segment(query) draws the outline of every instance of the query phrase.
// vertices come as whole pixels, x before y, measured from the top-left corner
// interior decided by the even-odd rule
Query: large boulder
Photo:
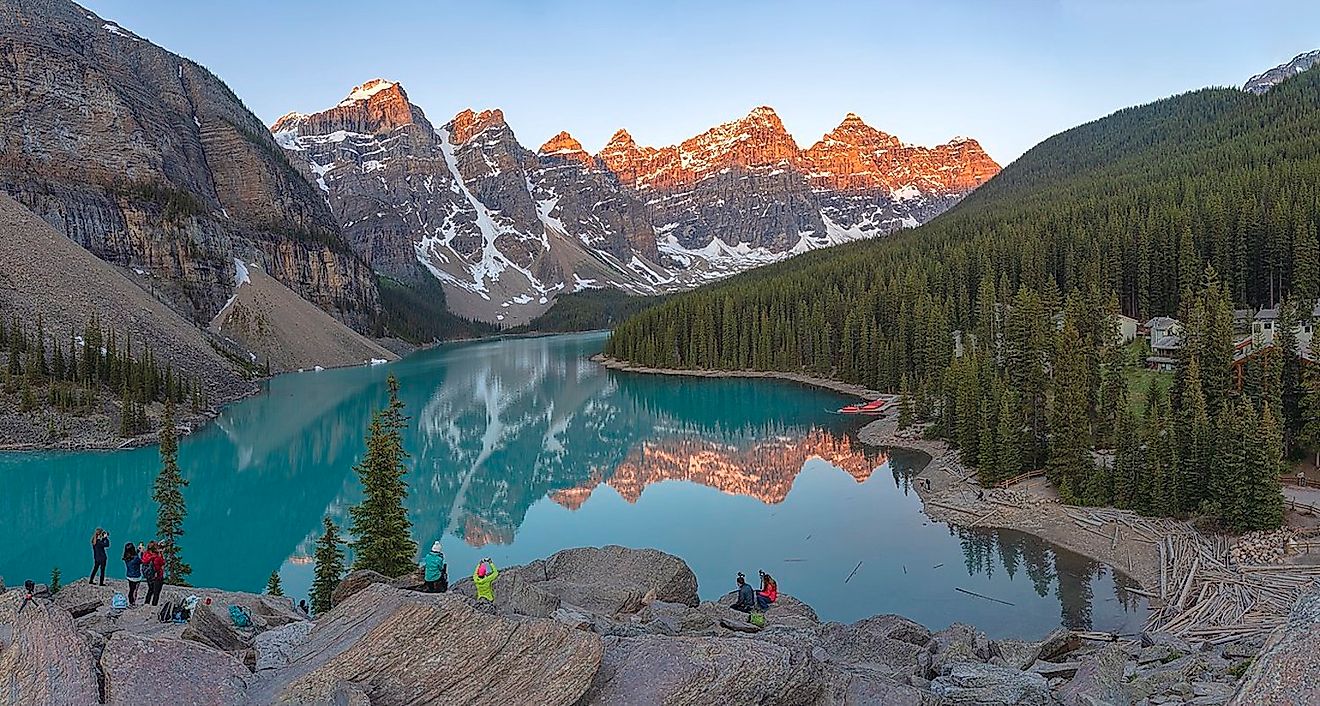
[[[354,691],[369,694],[372,703],[439,703],[504,704],[515,694],[519,702],[543,704],[574,704],[587,690],[601,663],[601,637],[551,621],[510,619],[480,612],[469,598],[451,593],[429,594],[398,590],[380,582],[367,586],[318,619],[315,627],[293,650],[286,665],[260,674],[250,694],[257,703],[311,703],[331,692],[350,696]]]
[[[331,603],[333,607],[341,604],[360,591],[373,584],[380,583],[389,584],[391,579],[376,571],[364,569],[349,572],[336,586],[331,593]]]
[[[605,654],[600,670],[583,704],[601,705],[664,704],[759,704],[763,706],[816,703],[826,691],[826,676],[822,665],[810,656],[766,641],[733,637],[667,637],[648,635],[635,637],[605,639]]]
[[[944,674],[930,683],[930,692],[950,706],[1044,706],[1053,703],[1047,680],[1039,674],[1010,669],[994,665],[971,662],[962,662],[950,665]]]
[[[686,635],[709,636],[718,634],[717,619],[697,608],[683,604],[657,600],[649,603],[631,618],[641,624],[651,632]]]
[[[25,601],[26,594],[19,590],[0,594],[0,703],[21,704],[93,704],[98,702],[98,689],[92,654],[82,632],[75,627],[72,615],[62,608],[40,599]]]
[[[1273,704],[1305,704],[1320,703],[1320,587],[1304,595],[1294,604],[1286,624],[1271,635],[1248,670],[1238,691],[1231,702],[1230,706],[1249,706]]]
[[[312,630],[314,624],[308,620],[278,627],[259,634],[253,640],[256,657],[255,667],[257,671],[273,669],[285,666],[296,649]]]
[[[606,616],[635,613],[652,600],[695,606],[699,605],[696,576],[680,558],[654,549],[638,549],[609,545],[601,548],[588,547],[563,550],[546,559],[535,561],[523,566],[502,569],[494,585],[496,605],[501,613],[549,617],[562,606]],[[452,591],[473,597],[476,590],[469,576],[453,584]]]
[[[241,650],[248,646],[243,637],[236,632],[228,615],[221,618],[208,605],[200,604],[193,609],[187,626],[183,631],[181,637],[188,640],[192,640],[226,652]]]
[[[931,632],[919,624],[897,615],[879,615],[850,624],[828,623],[816,629],[822,647],[832,662],[858,667],[892,677],[904,677],[918,673],[922,655],[931,639]]]
[[[251,703],[246,692],[251,675],[248,669],[233,656],[197,642],[187,640],[147,638],[121,631],[107,641],[100,663],[104,678],[105,704],[136,706],[145,701],[176,704],[205,704],[219,706],[230,706]]]
[[[1058,700],[1066,706],[1119,706],[1133,702],[1124,688],[1124,679],[1128,656],[1124,649],[1114,644],[1084,660],[1074,676],[1057,694]]]
[[[954,623],[947,628],[932,634],[928,649],[932,652],[927,678],[934,678],[946,674],[950,665],[965,662],[988,662],[993,655],[993,648],[986,634],[966,624]]]
[[[1050,661],[1061,655],[1076,649],[1081,645],[1080,639],[1071,631],[1065,628],[1057,628],[1040,641],[998,640],[993,642],[991,648],[994,663],[1014,669],[1025,670],[1038,660]]]

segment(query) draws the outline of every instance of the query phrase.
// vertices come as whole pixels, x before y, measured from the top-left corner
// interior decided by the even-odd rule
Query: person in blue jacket
[[[447,569],[443,553],[441,542],[437,540],[433,544],[430,551],[422,562],[426,592],[431,593],[444,592],[448,590]]]
[[[123,550],[122,559],[125,564],[125,574],[128,584],[128,601],[129,607],[136,607],[135,598],[138,587],[142,580],[141,571],[142,562],[139,551],[132,542],[127,542]]]
[[[107,561],[107,550],[110,544],[109,535],[104,529],[97,527],[93,535],[91,541],[94,557],[94,565],[89,580],[89,584],[94,584],[99,570],[100,576],[100,585],[105,586],[105,573]]]

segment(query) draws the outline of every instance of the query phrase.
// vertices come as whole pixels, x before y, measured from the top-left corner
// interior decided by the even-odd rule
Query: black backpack
[[[156,569],[154,563],[149,561],[143,561],[140,567],[141,578],[148,582],[156,580]]]
[[[162,606],[158,613],[158,622],[171,622],[173,619],[175,610],[173,605],[170,601],[166,601]]]
[[[447,592],[449,584],[447,573],[447,562],[442,568],[438,582],[440,592]]]

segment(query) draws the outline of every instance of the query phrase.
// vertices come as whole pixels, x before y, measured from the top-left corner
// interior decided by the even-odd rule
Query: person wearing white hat
[[[424,572],[425,590],[429,593],[445,592],[448,588],[447,567],[444,557],[441,543],[438,539],[432,545],[430,551],[423,560],[422,565]]]

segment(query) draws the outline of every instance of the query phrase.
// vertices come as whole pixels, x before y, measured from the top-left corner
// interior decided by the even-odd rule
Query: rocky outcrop
[[[379,271],[404,280],[429,273],[443,282],[449,307],[461,314],[503,324],[520,323],[546,309],[557,295],[589,287],[613,287],[643,295],[684,289],[813,248],[889,233],[937,215],[999,170],[974,140],[962,138],[933,148],[908,146],[869,127],[854,115],[810,149],[801,150],[773,110],[764,106],[671,147],[641,147],[622,129],[593,157],[567,132],[558,133],[534,153],[521,146],[501,110],[464,110],[439,128],[434,128],[398,83],[377,79],[355,88],[341,104],[316,114],[286,114],[270,128],[295,165],[321,187],[353,247]]]
[[[696,577],[681,559],[654,549],[634,549],[610,545],[602,548],[589,547],[564,550],[549,557],[526,565],[502,570],[495,584],[496,604],[502,612],[547,617],[563,606],[606,617],[637,613],[649,601],[660,601],[694,607],[699,603]],[[475,588],[470,577],[454,584],[453,591],[475,597]]]
[[[1287,79],[1308,70],[1318,62],[1320,62],[1320,50],[1315,50],[1298,55],[1288,62],[1252,77],[1244,84],[1243,91],[1259,95],[1267,92],[1272,88]]]
[[[1297,704],[1320,703],[1320,589],[1302,597],[1292,609],[1286,625],[1275,632],[1262,648],[1246,675],[1241,689],[1231,703],[1235,706],[1264,706],[1268,704]]]
[[[194,641],[173,639],[149,638],[126,632],[120,632],[110,638],[100,659],[100,668],[104,681],[105,704],[133,706],[146,700],[182,704],[204,704],[223,706],[253,703],[246,692],[252,677],[250,671],[239,661],[229,654]]]
[[[573,704],[585,693],[601,663],[601,638],[549,621],[518,621],[477,611],[471,600],[456,594],[429,594],[401,591],[379,583],[367,586],[318,620],[315,628],[292,653],[287,665],[264,674],[249,694],[258,703],[307,703],[306,695],[342,681],[369,695],[372,703],[447,703],[502,704],[514,699],[528,703]],[[380,659],[382,655],[397,655],[394,659]]]
[[[75,585],[14,615],[22,594],[0,595],[0,674],[23,674],[0,685],[11,700],[59,701],[66,693],[77,703],[95,703],[98,673],[111,703],[169,698],[171,702],[234,704],[548,703],[552,704],[745,703],[821,706],[892,704],[898,706],[1036,704],[1079,706],[1132,703],[1222,705],[1237,687],[1235,675],[1257,651],[1253,644],[1204,645],[1160,633],[1122,641],[1085,643],[1071,631],[1059,630],[1036,641],[991,639],[971,626],[956,624],[936,633],[899,616],[880,615],[847,625],[819,622],[813,609],[785,593],[766,613],[766,626],[751,625],[727,607],[728,597],[693,605],[696,584],[682,560],[651,550],[606,547],[571,550],[500,573],[495,594],[512,596],[497,608],[459,593],[427,594],[411,590],[412,576],[392,580],[367,572],[354,572],[340,588],[341,602],[312,622],[301,619],[285,599],[202,589],[178,589],[212,601],[186,626],[156,623],[152,609],[135,609],[111,619],[105,605],[75,622],[64,606],[81,606],[119,587]],[[1299,606],[1293,625],[1263,650],[1234,704],[1309,703],[1314,605]],[[218,607],[231,603],[250,607],[253,627],[235,631]],[[613,568],[597,593],[585,589],[583,578],[605,566]],[[49,671],[21,670],[40,661]]]
[[[811,657],[771,643],[740,638],[639,636],[623,638],[607,638],[600,670],[584,703],[601,705],[653,703],[694,704],[730,704],[755,703],[769,706],[817,703],[824,690],[824,668]]]
[[[43,599],[27,600],[26,594],[19,591],[0,592],[0,702],[16,704],[76,704],[97,703],[98,689],[91,650],[68,612]]]
[[[371,272],[346,245],[337,222],[321,195],[286,159],[266,129],[223,82],[201,66],[169,52],[67,0],[5,0],[0,3],[0,64],[7,79],[0,88],[0,101],[11,108],[0,115],[0,187],[63,234],[112,264],[141,271],[144,285],[190,319],[203,324],[211,319],[233,291],[232,257],[261,261],[266,270],[294,291],[349,324],[365,330],[377,314],[377,292]]]

